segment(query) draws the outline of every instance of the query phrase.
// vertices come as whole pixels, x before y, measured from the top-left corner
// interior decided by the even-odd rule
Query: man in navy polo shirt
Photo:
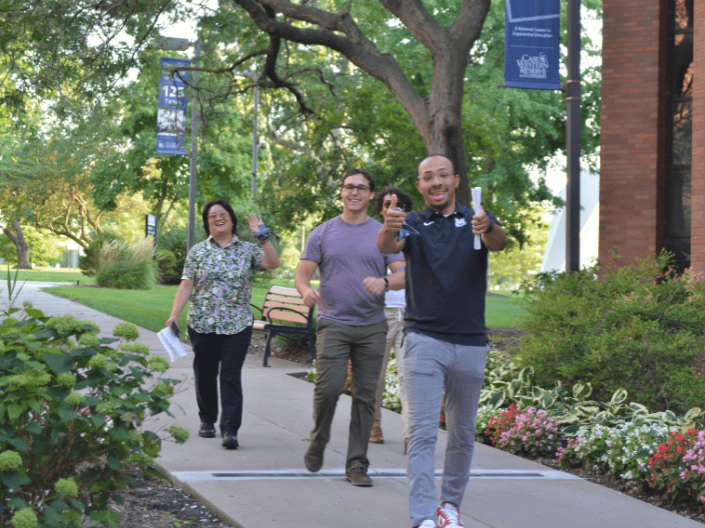
[[[404,252],[406,263],[407,312],[405,317],[406,349],[403,365],[407,393],[409,438],[408,459],[409,501],[412,527],[429,528],[463,527],[458,512],[469,477],[474,443],[476,413],[489,349],[485,333],[484,316],[488,251],[501,251],[506,245],[506,236],[494,217],[483,210],[474,211],[456,202],[455,194],[460,181],[451,161],[443,156],[435,155],[423,160],[418,167],[417,188],[424,198],[426,206],[422,211],[405,214],[397,210],[394,197],[378,235],[378,248],[385,254]],[[448,435],[439,507],[434,480],[434,454],[442,402],[444,403]],[[474,235],[482,235],[481,249],[474,249]],[[407,237],[396,240],[404,222]]]

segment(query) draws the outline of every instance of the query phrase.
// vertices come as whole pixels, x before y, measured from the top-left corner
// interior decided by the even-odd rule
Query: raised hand
[[[263,221],[259,215],[251,214],[247,214],[247,221],[252,234],[255,235],[258,233],[260,226],[264,225]]]
[[[406,217],[405,213],[401,211],[397,211],[397,195],[392,195],[390,204],[384,213],[384,224],[390,231],[397,232],[401,229]]]

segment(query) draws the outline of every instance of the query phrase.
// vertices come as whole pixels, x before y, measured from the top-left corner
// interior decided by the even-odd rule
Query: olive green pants
[[[314,394],[314,428],[311,434],[311,443],[323,451],[330,439],[332,422],[339,397],[344,391],[349,365],[352,378],[352,404],[346,465],[346,471],[356,467],[368,468],[367,449],[374,418],[375,394],[382,365],[387,331],[387,320],[368,326],[351,326],[324,319],[319,319],[317,334],[317,358],[316,362],[318,377]]]

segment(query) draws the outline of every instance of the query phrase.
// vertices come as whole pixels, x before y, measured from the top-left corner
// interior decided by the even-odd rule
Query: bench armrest
[[[255,309],[259,311],[260,315],[257,319],[257,316],[256,319],[265,320],[263,312],[263,309],[258,306],[251,303],[250,302],[250,306]]]
[[[307,315],[304,314],[297,310],[291,308],[281,307],[271,308],[270,311],[289,311],[297,314],[301,316],[306,322],[307,327],[311,327],[311,318]],[[266,318],[270,324],[275,324],[272,319],[269,315],[269,310]]]

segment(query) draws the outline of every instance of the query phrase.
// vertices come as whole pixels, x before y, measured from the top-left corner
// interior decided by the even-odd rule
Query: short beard
[[[429,203],[430,208],[440,212],[447,208],[450,204],[449,200],[444,203],[439,205],[430,205]]]

